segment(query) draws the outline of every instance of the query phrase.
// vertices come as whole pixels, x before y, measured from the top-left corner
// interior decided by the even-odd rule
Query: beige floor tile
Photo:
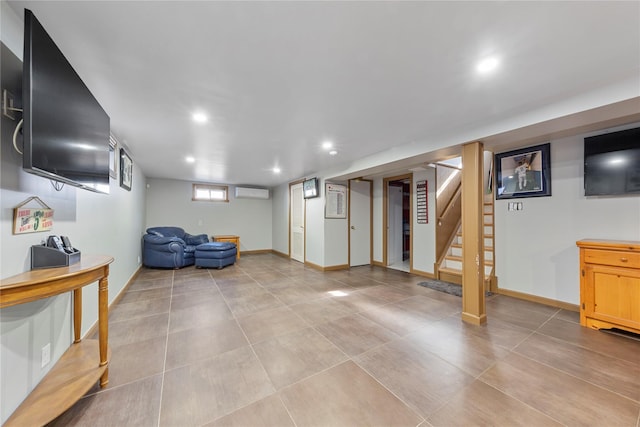
[[[216,298],[213,300],[203,300],[201,304],[193,305],[188,307],[175,309],[173,306],[170,313],[169,328],[169,333],[172,333],[197,327],[210,326],[229,320],[233,320],[233,315],[225,301],[221,298]]]
[[[270,292],[286,305],[290,305],[304,302],[308,302],[325,296],[323,292],[313,289],[310,287],[303,284],[299,284],[293,283],[291,286],[283,287],[270,288]]]
[[[226,296],[226,301],[229,307],[235,316],[244,316],[262,311],[269,310],[284,306],[284,304],[267,290],[262,289],[259,293],[252,294],[244,296],[239,296],[230,298]]]
[[[203,427],[249,427],[253,426],[270,427],[296,427],[282,402],[277,395],[273,395],[240,409]]]
[[[517,347],[514,351],[528,358],[562,371],[591,383],[602,387],[634,400],[640,404],[640,353],[636,363],[618,359],[571,344],[566,343],[553,338],[538,334],[533,334]],[[640,341],[637,346],[640,352]]]
[[[164,369],[166,342],[166,335],[161,336],[147,340],[119,346],[111,346],[112,355],[109,364],[109,378],[108,389],[116,387],[158,374],[162,374]]]
[[[118,304],[109,311],[109,321],[114,322],[153,315],[168,312],[172,298],[166,297],[168,298],[163,298],[143,300],[137,302],[123,303]]]
[[[349,315],[353,313],[353,309],[347,306],[342,304],[337,300],[333,298],[324,298],[322,299],[314,300],[307,303],[302,303],[289,306],[293,311],[306,321],[309,325],[315,325],[323,323]]]
[[[562,426],[562,424],[536,410],[482,382],[475,381],[450,399],[444,406],[439,409],[427,419],[431,426],[446,427],[459,426],[463,427],[482,426],[506,426],[513,427],[520,426],[525,427]]]
[[[310,327],[255,344],[253,348],[276,388],[279,389],[317,373],[347,359],[346,355],[319,333]]]
[[[614,335],[584,327],[576,323],[559,320],[554,318],[543,325],[537,332],[549,336],[577,345],[608,356],[628,361],[634,363],[638,363],[640,343],[640,341]]]
[[[410,334],[405,338],[415,345],[438,356],[448,362],[475,377],[483,372],[498,360],[508,355],[509,351],[505,348],[500,346],[489,339],[472,334],[467,334],[463,328],[448,327],[445,322],[437,322]]]
[[[398,335],[380,325],[357,314],[339,318],[334,321],[318,325],[315,329],[317,330],[329,340],[349,356],[355,356],[399,337]]]
[[[145,290],[162,288],[167,287],[171,287],[173,283],[173,279],[170,277],[162,277],[164,278],[148,279],[143,280],[139,278],[135,280],[129,287],[128,290],[133,291]]]
[[[382,307],[374,308],[370,310],[359,313],[363,316],[375,322],[401,336],[407,335],[409,333],[425,327],[434,321],[431,317],[427,317],[424,312],[417,312],[414,310],[408,311],[403,307],[396,304],[389,304]]]
[[[402,339],[393,341],[355,358],[355,361],[382,384],[421,415],[426,417],[464,387],[473,381],[473,377],[435,355],[422,349],[408,339]]]
[[[262,367],[249,347],[243,347],[224,353],[211,359],[167,371],[165,375],[159,426],[199,426],[213,421],[251,403],[266,397],[275,391]]]
[[[564,424],[571,425],[618,426],[636,426],[640,409],[640,405],[619,395],[552,368],[512,353],[506,358],[498,362],[480,377],[479,379]]]
[[[348,361],[289,387],[282,391],[282,398],[296,425],[300,427],[311,426],[330,426],[334,427],[349,426],[417,426],[423,419],[351,361]]]
[[[189,308],[219,302],[224,302],[224,298],[217,288],[213,289],[209,289],[193,290],[190,292],[183,294],[173,295],[171,299],[171,310],[174,311],[181,309]]]
[[[169,312],[155,315],[116,322],[109,322],[109,334],[108,338],[110,346],[114,347],[127,344],[135,343],[162,336],[166,336],[167,332],[169,317]]]
[[[288,307],[281,307],[272,310],[264,311],[254,314],[238,318],[238,323],[245,333],[251,343],[255,343],[301,329],[305,328],[309,326],[304,320]]]
[[[127,291],[124,295],[120,301],[122,304],[141,301],[143,300],[163,298],[167,298],[171,297],[171,292],[172,292],[170,287],[166,287],[162,288],[150,289],[145,290],[135,291]]]
[[[82,398],[68,410],[47,426],[49,427],[88,426],[133,426],[150,427],[157,426],[160,406],[160,400],[162,381],[161,374],[148,378]]]
[[[244,346],[248,346],[248,341],[235,320],[228,321],[222,321],[214,325],[201,327],[196,325],[194,328],[169,334],[167,342],[166,365],[167,370],[217,356],[222,353]]]

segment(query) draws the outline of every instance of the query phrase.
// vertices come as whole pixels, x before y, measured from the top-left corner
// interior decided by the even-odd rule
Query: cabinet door
[[[596,265],[590,265],[585,269],[586,279],[585,315],[591,318],[635,328],[640,328],[640,271],[633,269],[629,269]]]

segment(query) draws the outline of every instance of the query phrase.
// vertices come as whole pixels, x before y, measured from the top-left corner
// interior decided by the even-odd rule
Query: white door
[[[305,201],[303,197],[303,187],[302,183],[291,185],[290,190],[290,258],[300,262],[304,262],[305,250],[304,246],[305,238],[304,230],[305,208]]]
[[[391,265],[403,262],[403,188],[396,186],[388,186],[388,228],[387,232],[388,252],[388,256],[387,265]]]
[[[361,181],[351,180],[349,187],[349,212],[350,234],[349,239],[350,261],[350,266],[369,265],[371,262],[371,181]]]

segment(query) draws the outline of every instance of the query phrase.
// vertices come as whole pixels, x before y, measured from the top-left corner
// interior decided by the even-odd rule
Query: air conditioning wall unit
[[[269,189],[255,188],[239,187],[235,187],[235,197],[239,199],[240,198],[257,199],[269,199]]]

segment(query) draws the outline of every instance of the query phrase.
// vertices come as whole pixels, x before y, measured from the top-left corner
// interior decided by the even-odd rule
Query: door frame
[[[288,192],[288,249],[288,256],[291,261],[291,220],[292,222],[291,213],[292,204],[291,195],[291,190],[292,186],[303,183],[304,179],[300,179],[289,183]],[[303,263],[306,263],[306,199],[303,199],[305,207],[304,211],[303,226]]]
[[[382,232],[383,258],[382,263],[385,268],[388,268],[388,208],[389,210],[388,190],[389,182],[393,181],[408,180],[409,182],[409,189],[410,207],[409,211],[410,251],[410,272],[413,272],[413,174],[411,173],[401,175],[383,178],[383,217]]]
[[[351,269],[351,216],[352,212],[351,205],[351,181],[361,181],[369,183],[369,252],[369,265],[372,265],[373,261],[373,180],[358,178],[348,180],[348,216],[347,227],[348,249],[348,257],[347,264]]]

